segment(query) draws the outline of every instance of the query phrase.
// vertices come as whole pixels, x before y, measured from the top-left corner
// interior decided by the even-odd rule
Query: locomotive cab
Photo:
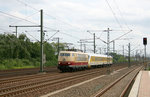
[[[71,64],[74,60],[74,58],[75,54],[70,52],[60,52],[60,53],[58,57],[58,64],[60,65],[64,64],[62,65],[66,65]]]
[[[72,52],[66,51],[62,51],[59,53],[58,60],[58,69],[63,70],[67,70],[69,67],[69,65],[72,65],[75,59],[75,54]]]
[[[88,66],[88,55],[84,53],[80,52],[68,51],[61,51],[58,57],[58,69],[60,69],[62,71],[71,70],[79,68],[84,68],[84,67]]]

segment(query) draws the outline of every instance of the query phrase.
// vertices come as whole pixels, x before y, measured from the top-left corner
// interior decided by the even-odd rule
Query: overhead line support
[[[41,55],[40,60],[41,58],[40,67],[40,72],[43,72],[43,41],[44,37],[43,30],[43,10],[41,8],[40,13],[41,13],[40,16],[41,17],[40,20],[40,25],[31,25],[23,26],[25,25],[21,26],[13,26],[9,25],[9,27],[16,27],[16,38],[17,36],[17,28],[20,27],[40,27],[41,34],[41,38],[40,47],[41,47],[40,52],[40,57]]]
[[[40,49],[41,53],[41,57],[40,68],[40,72],[43,72],[43,10],[40,10],[41,14],[41,19],[40,23],[41,31],[41,51]]]
[[[15,34],[16,32],[16,37],[17,39],[18,30],[17,32],[18,28],[19,27],[40,27],[40,25],[29,25],[25,26],[27,25],[23,26],[25,25],[19,26],[15,26],[9,25],[9,27],[15,27],[16,29]]]
[[[94,54],[95,52],[95,47],[96,49],[95,42],[95,33],[93,34],[94,36]]]

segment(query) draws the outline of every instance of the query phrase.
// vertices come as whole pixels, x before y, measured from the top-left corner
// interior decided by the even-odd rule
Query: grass
[[[38,67],[39,63],[39,62],[32,61],[25,59],[4,59],[6,60],[2,60],[0,63],[0,70],[4,70],[17,69],[30,68]]]
[[[0,63],[0,70],[5,70],[16,69],[31,68],[35,68],[40,66],[40,62],[36,59],[29,60],[27,59],[4,59],[6,60],[1,60]],[[44,65],[45,67],[50,66],[56,66],[57,64],[57,60],[52,60],[54,61],[47,61]]]
[[[22,67],[15,67],[12,69],[19,69],[30,68],[35,68],[35,66],[24,66]]]

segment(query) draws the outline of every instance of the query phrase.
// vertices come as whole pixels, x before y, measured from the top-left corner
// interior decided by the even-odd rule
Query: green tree
[[[109,54],[113,57],[113,61],[114,63],[127,62],[126,58],[122,55],[119,55],[115,53],[111,53]]]
[[[31,42],[29,38],[24,34],[20,34],[18,38],[16,38],[16,36],[12,34],[4,35],[5,34],[0,34],[0,70],[1,68],[5,69],[22,68],[30,67],[39,66],[40,62],[40,42]],[[57,43],[51,43],[45,42],[44,45],[44,53],[46,56],[46,61],[45,66],[56,65],[57,65],[57,50],[58,46]],[[59,44],[60,50],[64,50],[66,44],[62,43]]]

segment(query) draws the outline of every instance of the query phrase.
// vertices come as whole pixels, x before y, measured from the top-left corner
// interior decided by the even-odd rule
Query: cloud
[[[40,22],[40,13],[38,13],[34,15],[29,18],[25,18],[31,15],[36,12],[37,12],[34,8],[38,10],[43,9],[44,13],[44,26],[64,32],[72,35],[73,36],[78,37],[81,39],[90,38],[94,37],[88,33],[87,34],[87,30],[104,30],[110,27],[110,29],[117,30],[129,30],[128,27],[134,31],[132,32],[126,36],[125,37],[133,38],[134,41],[130,40],[130,41],[117,41],[116,44],[116,48],[121,48],[117,45],[122,44],[128,44],[128,42],[131,42],[133,44],[139,43],[142,45],[141,40],[142,42],[142,37],[146,36],[150,38],[149,34],[150,18],[150,10],[149,12],[150,7],[149,5],[150,1],[148,0],[109,0],[109,3],[114,13],[114,15],[113,15],[111,10],[105,0],[51,0],[12,0],[14,1],[6,0],[0,0],[1,11],[20,17],[28,19],[39,24]],[[17,25],[24,24],[22,25],[33,24],[23,21],[18,21],[17,19],[8,17],[4,15],[0,16],[1,21],[0,25],[3,25],[3,28],[10,30],[14,30],[14,28],[9,28],[8,25],[11,24]],[[62,41],[77,43],[78,39],[74,38],[74,39],[64,34],[60,33],[55,36],[58,37],[62,37],[63,39]],[[128,31],[115,31],[110,33],[110,39],[114,39]],[[22,32],[26,30],[38,30],[38,28],[20,28],[18,32]],[[103,40],[107,40],[107,33],[103,33],[102,36]],[[100,45],[102,46],[106,44],[104,44],[98,40],[97,41],[97,45]],[[49,31],[48,36],[50,37],[54,32]],[[100,36],[101,32],[95,32],[97,36]],[[116,16],[118,20],[120,24],[119,25],[116,20],[115,18]],[[36,32],[30,32],[33,36]],[[24,2],[28,4],[29,5],[27,5],[21,2]],[[51,30],[46,28],[45,28],[45,30]],[[38,38],[40,37],[38,36],[34,36]],[[121,25],[122,28],[120,28],[120,25]],[[88,48],[92,48],[94,47],[90,47]]]

